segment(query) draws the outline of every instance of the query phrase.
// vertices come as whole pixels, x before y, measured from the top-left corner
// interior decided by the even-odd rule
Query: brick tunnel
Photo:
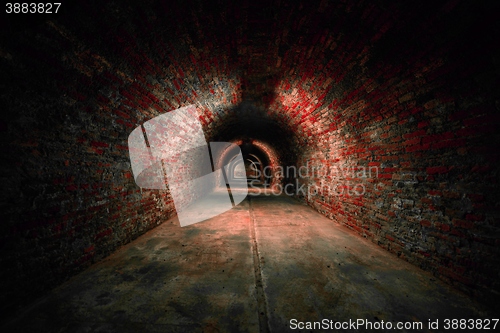
[[[298,330],[362,332],[391,322],[395,331],[441,332],[452,319],[465,321],[468,329],[478,329],[478,323],[492,327],[498,317],[500,236],[499,154],[500,92],[499,5],[493,2],[449,1],[279,1],[75,1],[61,4],[56,13],[21,13],[2,13],[0,40],[2,169],[1,217],[1,307],[3,332],[281,332]],[[182,228],[168,179],[165,188],[140,187],[132,168],[129,135],[146,122],[189,107],[207,143],[226,142],[238,147],[244,163],[225,176],[239,181],[249,191],[243,201],[221,214]],[[172,164],[180,174],[194,167],[194,161],[181,156]],[[189,136],[182,125],[170,135]],[[341,326],[350,321],[367,321],[361,326]],[[169,141],[161,149],[174,149]]]

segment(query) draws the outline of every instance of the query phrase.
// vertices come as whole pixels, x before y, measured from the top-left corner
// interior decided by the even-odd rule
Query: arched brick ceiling
[[[490,21],[468,22],[465,13],[458,17],[449,13],[457,10],[454,1],[424,5],[412,2],[387,5],[380,3],[346,2],[294,3],[274,1],[258,2],[251,1],[234,3],[222,1],[209,3],[201,1],[168,3],[151,1],[139,4],[131,1],[101,3],[90,1],[81,6],[77,17],[63,15],[46,24],[41,22],[36,45],[31,46],[35,53],[42,83],[45,75],[64,75],[68,70],[74,72],[78,82],[59,82],[61,92],[67,92],[68,102],[87,100],[90,108],[98,108],[116,115],[112,122],[117,126],[132,127],[156,115],[183,105],[195,103],[203,114],[202,120],[210,135],[222,139],[247,131],[255,137],[279,143],[283,133],[291,133],[294,145],[316,144],[336,129],[368,128],[396,111],[406,117],[418,112],[426,102],[447,97],[444,92],[438,96],[433,92],[452,76],[459,90],[461,75],[468,75],[454,67],[470,57],[475,59],[470,69],[487,65],[476,57],[482,51],[469,49],[470,42],[484,48],[491,37],[481,35],[486,41],[477,41],[477,35],[463,27],[473,26],[479,30]],[[224,127],[233,129],[233,134],[226,131],[219,133],[210,130]],[[461,33],[463,44],[451,37]],[[411,100],[414,106],[403,105],[400,100]],[[467,13],[467,4],[458,9]]]
[[[467,5],[456,10],[454,2],[429,4],[407,3],[392,4],[352,2],[291,3],[285,2],[194,2],[137,4],[133,3],[87,3],[79,10],[84,13],[77,17],[65,16],[42,26],[51,39],[41,37],[37,40],[47,51],[39,55],[39,66],[49,66],[52,71],[60,71],[59,57],[65,59],[64,65],[78,72],[82,83],[92,89],[73,91],[71,86],[61,82],[61,87],[73,99],[90,99],[98,105],[111,101],[126,104],[119,107],[120,114],[134,113],[138,108],[145,119],[185,104],[195,103],[204,114],[203,121],[207,128],[215,127],[236,107],[242,110],[241,102],[248,104],[254,120],[248,123],[248,114],[237,111],[234,123],[243,124],[257,137],[275,131],[265,126],[258,126],[268,119],[283,132],[293,132],[298,145],[322,139],[323,134],[340,125],[368,127],[388,115],[387,110],[397,108],[418,112],[399,103],[400,99],[414,99],[416,108],[437,97],[428,92],[440,87],[444,78],[454,77],[455,89],[460,89],[460,76],[468,74],[453,67],[468,58],[475,59],[472,68],[488,65],[476,56],[482,51],[470,48],[471,43],[483,47],[488,44],[488,35],[481,35],[482,41],[468,27],[481,31],[491,21],[467,18]],[[59,46],[70,46],[62,55]],[[463,36],[460,41],[452,37],[457,34]],[[97,96],[95,85],[102,86]],[[453,11],[464,12],[458,18]],[[232,126],[239,134],[240,126]],[[392,82],[397,74],[399,83]]]

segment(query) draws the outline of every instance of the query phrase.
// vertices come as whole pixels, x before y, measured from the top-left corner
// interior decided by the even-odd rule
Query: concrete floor
[[[249,197],[237,207],[210,220],[182,228],[175,218],[166,222],[70,280],[30,307],[20,316],[3,328],[2,332],[283,332],[290,331],[290,320],[307,321],[332,320],[336,322],[363,319],[373,322],[423,322],[424,330],[392,330],[398,332],[437,332],[443,330],[443,319],[448,318],[485,318],[490,315],[478,304],[417,268],[405,262],[321,215],[309,207],[285,196],[260,196]],[[428,330],[428,320],[440,319],[440,330]],[[341,332],[365,332],[366,328],[354,329],[341,330]]]

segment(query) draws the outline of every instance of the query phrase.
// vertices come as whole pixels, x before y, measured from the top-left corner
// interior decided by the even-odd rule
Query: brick
[[[432,225],[430,221],[426,220],[421,220],[420,223],[421,226],[426,227],[431,227],[431,225]]]
[[[91,144],[92,147],[105,147],[105,148],[109,147],[109,144],[104,142],[94,141],[92,141]]]
[[[454,135],[452,132],[444,132],[446,133],[442,133],[434,135],[429,135],[425,137],[422,139],[422,143],[426,144],[427,143],[435,143],[436,141],[440,141],[453,139]]]
[[[484,216],[480,215],[470,214],[466,214],[465,218],[467,219],[465,220],[472,221],[482,221],[484,220]]]
[[[429,195],[436,196],[440,196],[442,195],[442,191],[436,190],[429,190],[428,193]]]
[[[438,174],[443,174],[448,172],[448,168],[444,166],[438,166],[434,167],[428,167],[426,170],[427,174],[431,175]]]
[[[403,141],[403,143],[402,144],[406,146],[416,145],[419,144],[421,139],[419,138],[412,138],[414,139],[410,139]]]
[[[406,139],[408,139],[416,137],[420,137],[426,135],[426,131],[424,130],[421,130],[410,133],[405,134],[402,136]]]
[[[452,222],[454,226],[459,228],[466,229],[470,229],[474,228],[474,222],[469,221],[465,220],[457,219],[453,219]]]
[[[465,139],[459,139],[457,140],[450,140],[437,142],[432,144],[432,149],[433,149],[454,148],[466,146],[465,145],[466,142]]]
[[[418,123],[417,126],[419,129],[427,127],[430,123],[429,121],[422,121]],[[423,129],[422,131],[424,131]]]

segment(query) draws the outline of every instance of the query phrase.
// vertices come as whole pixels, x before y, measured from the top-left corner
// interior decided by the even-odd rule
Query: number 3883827
[[[32,14],[37,13],[42,14],[48,14],[57,13],[62,3],[6,3],[6,13],[9,14],[21,14],[19,13],[26,14],[30,13]]]

